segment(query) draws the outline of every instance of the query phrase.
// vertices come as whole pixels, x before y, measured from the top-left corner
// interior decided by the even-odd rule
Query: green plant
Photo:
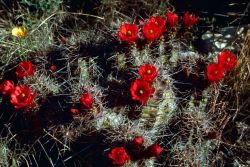
[[[63,1],[64,0],[22,0],[21,3],[28,6],[28,7],[33,8],[35,9],[33,10],[37,12],[37,14],[40,12],[47,13],[45,14],[49,15],[59,10],[61,5],[62,5]]]

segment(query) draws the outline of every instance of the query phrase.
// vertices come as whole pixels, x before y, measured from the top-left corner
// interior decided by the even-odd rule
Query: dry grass
[[[228,75],[227,79],[224,80],[224,84],[229,86],[229,91],[231,91],[231,95],[236,96],[237,101],[239,100],[240,96],[248,95],[249,96],[250,86],[250,40],[250,31],[248,31],[246,35],[246,37],[241,50],[238,56],[237,57],[237,65]],[[250,102],[250,97],[248,97],[246,97],[245,101],[237,102],[241,104],[240,108],[238,109],[242,109],[247,106]]]

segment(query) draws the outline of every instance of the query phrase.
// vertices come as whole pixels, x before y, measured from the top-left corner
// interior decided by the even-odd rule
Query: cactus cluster
[[[235,77],[234,70],[239,70],[237,61],[246,69],[246,61],[241,61],[243,53],[238,54],[238,50],[204,53],[197,49],[195,45],[200,36],[199,22],[205,20],[189,12],[180,13],[176,12],[170,1],[165,2],[158,0],[120,0],[114,1],[108,0],[79,2],[79,6],[87,12],[75,8],[73,13],[74,1],[42,1],[38,3],[31,1],[13,2],[13,9],[0,24],[0,82],[0,166],[19,166],[24,165],[35,166],[119,166],[130,167],[181,166],[208,167],[226,163],[227,159],[223,149],[233,145],[227,143],[230,137],[225,130],[237,118],[235,127],[240,135],[234,141],[241,148],[248,144],[249,125],[237,114],[242,110],[235,104],[228,109],[230,101],[224,97],[232,97],[231,92],[236,89],[235,85],[230,87],[230,78]],[[237,156],[232,163],[249,164],[249,160],[242,160]],[[238,96],[245,100],[244,91],[238,89]],[[241,82],[247,83],[250,74],[246,72],[245,79]],[[5,4],[0,11],[4,13],[7,9]],[[249,55],[249,49],[243,48],[243,52]],[[213,69],[210,65],[217,65]],[[249,32],[247,35],[249,43]],[[243,109],[247,108],[245,103]],[[243,103],[239,101],[238,105]]]

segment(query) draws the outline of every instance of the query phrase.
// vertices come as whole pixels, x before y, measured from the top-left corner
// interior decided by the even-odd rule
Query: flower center
[[[151,74],[153,72],[150,70],[145,71],[148,73],[146,74]]]
[[[127,33],[128,36],[131,36],[132,35],[132,31],[128,30]]]
[[[215,76],[218,72],[216,69],[214,72]]]
[[[140,89],[138,92],[140,92],[138,93],[142,95],[144,93],[143,90]]]
[[[227,62],[231,62],[229,61],[231,60],[229,56],[226,60]]]
[[[26,96],[25,93],[22,93],[21,96],[24,97]]]
[[[150,34],[153,34],[154,32],[151,28],[149,31]]]

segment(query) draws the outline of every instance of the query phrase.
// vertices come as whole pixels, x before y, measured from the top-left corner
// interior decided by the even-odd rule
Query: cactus
[[[0,88],[0,166],[31,166],[35,164],[46,166],[115,166],[109,155],[113,148],[124,148],[117,156],[121,156],[125,153],[124,157],[117,158],[124,167],[185,166],[200,166],[204,167],[233,164],[237,166],[249,165],[249,161],[245,156],[249,143],[248,137],[249,127],[244,119],[247,118],[247,94],[249,87],[249,80],[247,59],[249,39],[249,32],[241,53],[235,57],[237,50],[231,53],[240,64],[227,71],[223,71],[223,80],[211,81],[208,76],[217,74],[216,69],[209,74],[208,64],[219,64],[218,57],[219,51],[214,51],[205,53],[199,50],[195,45],[201,37],[199,31],[201,27],[196,23],[194,14],[183,17],[178,13],[179,21],[175,27],[169,27],[165,12],[175,12],[171,1],[139,0],[134,1],[124,0],[113,1],[109,0],[79,2],[80,9],[72,12],[68,5],[73,8],[73,1],[65,2],[60,1],[42,1],[38,3],[32,1],[24,0],[15,9],[5,16],[6,9],[0,6],[0,15],[3,11],[3,21],[0,25],[0,50],[1,56],[0,61],[1,77]],[[33,63],[32,72],[24,77],[18,77],[16,73],[19,63],[28,60]],[[17,27],[13,36],[9,33],[12,27],[24,26],[28,33],[20,33]],[[143,139],[142,145],[133,145],[133,139],[139,136]],[[162,16],[164,25],[162,30],[156,16]],[[27,89],[20,93],[20,85],[26,85]],[[141,70],[145,65],[149,65],[151,69]],[[2,84],[4,80],[9,80],[9,85]],[[17,17],[18,24],[10,21]],[[33,6],[36,10],[36,16],[32,10]],[[18,69],[25,73],[28,69]],[[245,155],[238,155],[241,150]],[[212,35],[206,35],[206,40]],[[185,21],[190,23],[185,26]],[[226,58],[226,63],[231,60]],[[228,131],[232,127],[232,131]]]

